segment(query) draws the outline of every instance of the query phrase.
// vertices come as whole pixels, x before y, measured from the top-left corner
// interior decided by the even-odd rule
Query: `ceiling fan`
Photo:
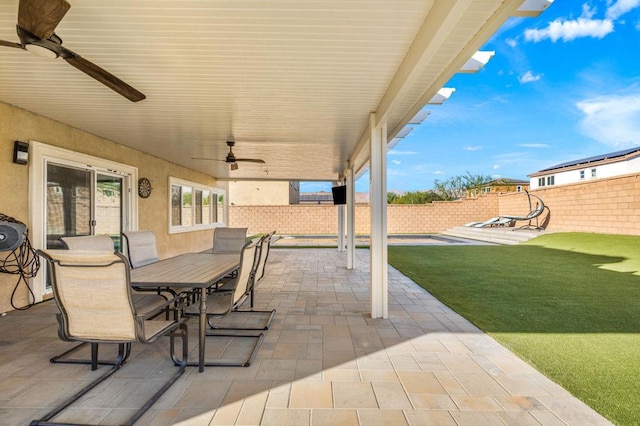
[[[229,148],[229,152],[224,160],[220,159],[207,158],[201,157],[192,157],[192,159],[198,160],[202,160],[223,161],[231,165],[230,166],[231,170],[238,170],[238,162],[248,162],[264,164],[266,162],[261,159],[241,158],[237,158],[233,152],[231,148],[235,145],[235,141],[227,141],[226,143]]]
[[[147,97],[142,93],[103,69],[62,46],[62,39],[53,32],[69,9],[71,5],[65,0],[20,0],[18,14],[17,33],[21,43],[0,40],[0,45],[8,47],[26,50],[45,57],[54,58],[60,57],[76,68],[133,102],[139,102]]]

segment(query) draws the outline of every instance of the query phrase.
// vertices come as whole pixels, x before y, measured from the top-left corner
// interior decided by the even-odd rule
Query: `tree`
[[[388,204],[425,204],[430,203],[434,201],[439,201],[443,199],[433,191],[416,191],[414,192],[408,192],[402,195],[397,194],[389,192],[387,195],[387,200]]]
[[[446,200],[453,200],[461,198],[465,196],[468,189],[480,186],[489,182],[492,181],[491,176],[485,175],[473,175],[467,170],[466,175],[455,176],[444,181],[435,180],[434,184],[436,193]]]

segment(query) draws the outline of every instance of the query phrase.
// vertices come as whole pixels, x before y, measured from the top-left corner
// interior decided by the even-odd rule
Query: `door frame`
[[[51,161],[63,165],[123,176],[123,203],[125,207],[123,214],[122,230],[138,230],[138,202],[135,190],[138,178],[138,168],[132,166],[77,152],[35,141],[30,141],[29,194],[29,235],[32,246],[36,249],[44,249],[46,242],[46,207],[47,183],[45,182],[47,162]],[[46,291],[45,268],[41,268],[37,276],[31,280],[30,285],[35,297],[35,302],[41,302],[50,292]]]

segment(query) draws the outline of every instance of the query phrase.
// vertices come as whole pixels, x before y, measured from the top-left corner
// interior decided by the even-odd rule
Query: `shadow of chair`
[[[47,265],[51,278],[54,298],[59,310],[57,315],[59,337],[63,340],[96,344],[101,343],[118,344],[118,354],[110,369],[60,404],[40,419],[32,421],[32,425],[68,424],[51,421],[79,399],[111,376],[122,367],[130,354],[132,343],[151,344],[163,336],[170,335],[170,357],[179,367],[169,380],[127,420],[126,424],[132,424],[144,414],[185,371],[188,353],[188,337],[186,319],[180,318],[181,303],[177,303],[178,307],[172,319],[159,320],[156,315],[142,314],[136,310],[132,297],[129,276],[129,268],[126,259],[118,253],[109,253],[102,251],[49,250],[39,252],[47,261]],[[174,353],[175,339],[176,335],[182,339],[182,359],[177,359]],[[176,305],[176,300],[167,300],[165,306]],[[97,368],[97,357],[92,362],[92,369]]]

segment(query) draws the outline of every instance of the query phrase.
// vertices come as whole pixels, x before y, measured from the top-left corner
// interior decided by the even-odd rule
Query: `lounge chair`
[[[471,222],[464,225],[466,227],[483,227],[500,220],[499,216],[495,217],[493,217],[485,221],[479,222]]]
[[[499,217],[495,218],[492,218],[489,220],[472,226],[477,228],[492,227],[501,227],[510,226],[514,221],[513,219],[504,217]]]
[[[124,424],[132,424],[142,416],[184,372],[187,364],[188,349],[188,336],[186,319],[181,319],[179,315],[181,304],[172,319],[161,320],[140,314],[136,309],[132,299],[129,277],[129,267],[126,259],[118,253],[63,250],[38,251],[46,259],[51,278],[54,297],[59,309],[57,316],[59,337],[63,340],[91,343],[118,343],[118,354],[111,368],[38,420],[34,420],[31,424],[58,424],[52,420],[79,399],[119,370],[123,365],[130,354],[132,343],[151,343],[168,334],[170,338],[170,354],[173,361],[178,361],[179,368],[162,387],[149,398]],[[178,360],[174,354],[175,336],[182,338],[182,358]],[[176,301],[168,300],[166,306],[174,305]]]

